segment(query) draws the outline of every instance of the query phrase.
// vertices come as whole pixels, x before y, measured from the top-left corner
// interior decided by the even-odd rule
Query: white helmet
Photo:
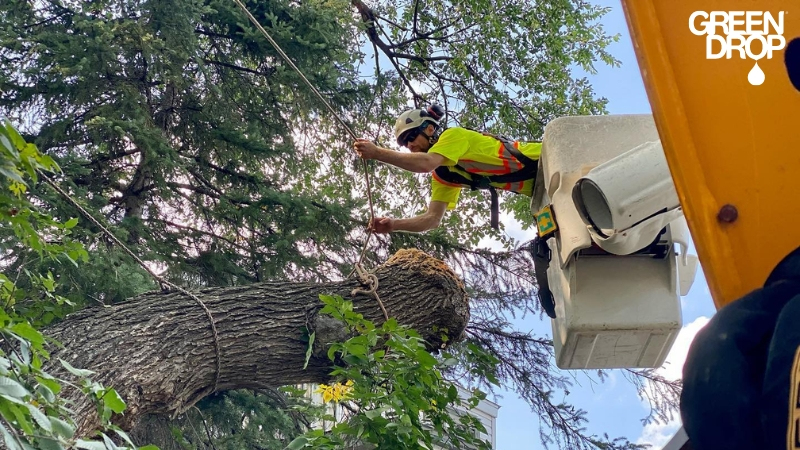
[[[394,128],[394,133],[399,145],[403,146],[403,142],[399,139],[401,135],[407,131],[412,129],[424,127],[428,123],[432,124],[439,129],[439,120],[444,116],[444,111],[437,105],[433,105],[426,110],[418,109],[407,110],[400,115],[396,121]]]

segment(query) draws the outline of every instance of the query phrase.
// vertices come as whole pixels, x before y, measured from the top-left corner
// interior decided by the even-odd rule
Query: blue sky
[[[647,414],[647,408],[639,399],[633,386],[614,370],[604,384],[592,383],[586,376],[575,373],[577,386],[565,400],[588,412],[589,423],[586,429],[591,433],[601,435],[605,433],[612,437],[623,436],[635,442],[652,444],[654,449],[660,449],[680,425],[677,420],[667,424],[653,424],[646,427],[640,422]],[[611,11],[601,20],[608,34],[620,34],[620,40],[608,49],[623,65],[617,69],[599,65],[597,75],[588,75],[598,96],[609,99],[608,110],[612,114],[650,113],[651,111],[639,70],[621,4],[619,0],[593,0],[592,3],[612,7]],[[539,418],[531,412],[529,406],[513,393],[507,392],[495,401],[501,405],[497,422],[497,450],[534,450],[543,449],[539,437]],[[668,364],[660,370],[667,376],[679,377],[686,351],[695,333],[715,311],[705,279],[700,270],[689,294],[682,298],[683,318],[684,327],[668,358]],[[532,330],[538,334],[552,335],[548,322],[535,317],[529,317],[517,323],[521,330]],[[520,237],[526,237],[526,232],[519,230]]]

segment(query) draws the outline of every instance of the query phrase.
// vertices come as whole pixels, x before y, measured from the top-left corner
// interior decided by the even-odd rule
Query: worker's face
[[[428,125],[423,133],[418,133],[416,137],[406,142],[406,146],[412,153],[421,152],[427,152],[431,145],[430,143],[429,136],[431,136],[435,130],[433,125]]]

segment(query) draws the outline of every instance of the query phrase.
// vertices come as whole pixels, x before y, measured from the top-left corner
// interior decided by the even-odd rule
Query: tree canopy
[[[231,0],[11,0],[0,6],[0,113],[15,124],[25,138],[62,168],[55,181],[169,281],[188,288],[240,286],[262,281],[336,281],[350,274],[361,253],[369,211],[365,179],[347,133]],[[593,71],[595,64],[618,64],[606,48],[616,37],[607,35],[599,21],[606,10],[583,1],[560,0],[491,2],[486,0],[404,1],[270,0],[245,5],[356,133],[391,147],[393,119],[404,109],[438,102],[446,108],[448,125],[483,129],[525,140],[540,140],[545,124],[556,116],[605,113],[605,102],[575,70]],[[561,448],[624,448],[628,443],[586,434],[584,410],[553,399],[553,393],[569,388],[571,378],[554,368],[550,339],[514,329],[509,318],[519,315],[542,316],[534,295],[536,287],[525,245],[488,226],[487,200],[478,192],[465,192],[456,211],[447,215],[441,228],[424,234],[397,234],[371,239],[364,262],[373,268],[400,248],[417,248],[446,261],[466,281],[473,311],[464,341],[450,349],[460,362],[444,374],[461,378],[481,363],[474,349],[481,349],[500,361],[492,377],[524,398],[540,418],[543,440]],[[76,266],[63,258],[47,258],[4,225],[0,230],[3,274],[18,286],[15,310],[40,327],[88,305],[112,305],[156,287],[145,271],[109,241],[100,229],[83,219],[71,225],[69,239],[85,246],[87,259]],[[408,216],[421,212],[427,203],[429,180],[383,165],[369,164],[376,211],[389,216]],[[660,379],[650,370],[630,373],[630,377],[652,404],[654,415],[670,414],[676,404],[677,386]],[[63,223],[79,216],[74,208],[45,186],[32,183],[24,196],[37,210]],[[221,395],[200,406],[229,411],[254,400],[256,394],[241,392]],[[503,196],[503,208],[527,226],[532,222],[527,197]],[[477,247],[486,236],[501,241],[507,249],[497,253]],[[23,273],[44,274],[52,280],[52,292],[42,289]],[[175,425],[185,437],[201,415],[191,415]],[[192,442],[228,438],[233,432],[221,425],[211,435]],[[50,293],[66,301],[44,307]],[[474,385],[489,389],[486,378],[473,377]],[[656,380],[656,393],[644,389],[645,380]]]

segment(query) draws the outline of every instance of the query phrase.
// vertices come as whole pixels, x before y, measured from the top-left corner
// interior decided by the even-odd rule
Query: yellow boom
[[[710,0],[622,0],[643,78],[667,159],[715,304],[719,308],[762,285],[774,267],[790,252],[800,246],[800,90],[790,82],[789,68],[794,62],[785,62],[786,51],[793,39],[800,39],[800,8],[796,0],[731,0],[723,2]],[[770,53],[770,47],[780,45],[779,32],[787,45]],[[727,60],[727,47],[731,47],[731,58]]]

